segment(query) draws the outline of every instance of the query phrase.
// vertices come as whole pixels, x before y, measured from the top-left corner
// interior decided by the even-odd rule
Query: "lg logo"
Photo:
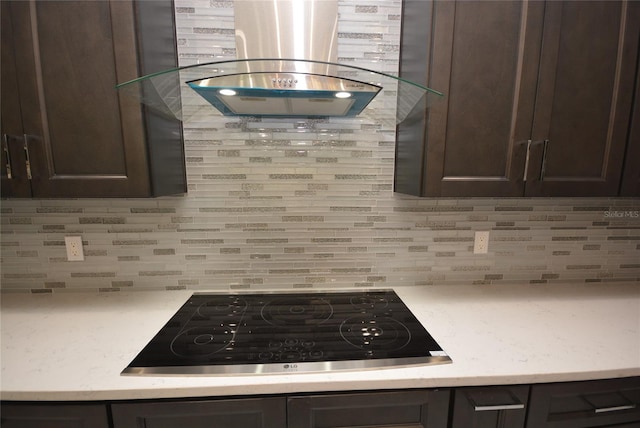
[[[286,370],[297,370],[298,366],[297,364],[284,364],[283,367]]]

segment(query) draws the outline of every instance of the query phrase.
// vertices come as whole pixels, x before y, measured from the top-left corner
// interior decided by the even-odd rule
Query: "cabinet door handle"
[[[23,145],[25,154],[26,164],[27,179],[30,180],[32,179],[31,167],[29,154],[28,143],[29,136],[27,134],[23,134]]]
[[[478,412],[487,411],[492,411],[511,410],[524,409],[525,405],[522,403],[513,403],[515,404],[492,405],[474,405],[474,411]]]
[[[535,145],[543,144],[543,149],[542,162],[540,176],[540,181],[544,175],[544,170],[546,163],[546,156],[549,140],[528,140],[521,143],[522,144],[526,144],[526,154],[524,170],[523,177],[523,181],[526,182],[530,163],[531,147]]]
[[[594,411],[596,413],[601,413],[614,412],[618,411],[635,409],[636,408],[636,404],[629,404],[627,405],[613,406],[609,407],[599,408],[595,408]]]
[[[6,169],[7,177],[8,179],[12,179],[11,159],[10,154],[8,142],[8,138],[9,138],[7,134],[3,134],[2,139],[2,150],[4,151],[6,158]]]
[[[542,162],[541,166],[540,171],[539,181],[543,181],[545,174],[546,164],[547,152],[549,143],[549,139],[545,139],[543,142],[543,147]]]
[[[526,154],[524,170],[523,177],[523,182],[526,182],[527,180],[528,171],[530,158],[530,150],[532,142],[532,140],[527,140],[529,141],[526,141],[527,146],[526,149]]]

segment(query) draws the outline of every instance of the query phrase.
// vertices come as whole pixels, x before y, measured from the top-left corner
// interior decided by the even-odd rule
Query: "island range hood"
[[[381,86],[336,75],[338,9],[336,0],[272,0],[235,0],[234,5],[237,60],[248,60],[248,70],[239,73],[209,76],[188,81],[189,86],[224,115],[233,116],[316,117],[339,116],[350,117],[358,115],[381,90]],[[283,61],[270,70],[251,69],[251,61],[264,58],[294,59],[298,61]],[[325,63],[319,70],[318,63]]]

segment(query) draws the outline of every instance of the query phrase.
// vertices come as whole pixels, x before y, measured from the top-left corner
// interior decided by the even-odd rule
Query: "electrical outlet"
[[[84,256],[82,240],[82,236],[66,236],[65,239],[65,243],[68,261],[84,261]]]
[[[474,254],[486,254],[488,251],[489,235],[489,231],[476,231],[475,233],[474,246],[473,250]]]

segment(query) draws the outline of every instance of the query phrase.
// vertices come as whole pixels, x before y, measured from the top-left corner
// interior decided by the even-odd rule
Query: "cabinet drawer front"
[[[571,428],[602,427],[612,424],[631,423],[637,427],[640,422],[640,378],[615,379],[598,381],[578,382],[563,384],[535,385],[532,388],[529,413],[527,426],[536,428],[553,427]]]
[[[88,405],[80,404],[75,405],[57,404],[9,404],[3,403],[0,412],[1,415],[0,424],[2,428],[109,428],[108,422],[107,407],[104,405],[92,404]]]
[[[168,402],[138,403],[116,404],[112,405],[112,415],[115,428],[232,428],[283,428],[286,424],[285,398],[258,398],[256,399],[245,399],[198,401]]]
[[[525,385],[521,386],[499,386],[464,388],[455,390],[454,406],[452,428],[480,427],[513,428],[524,428],[529,387]]]
[[[323,428],[342,427],[356,428],[360,427],[373,428],[381,427],[390,428],[445,428],[447,424],[449,391],[404,391],[400,392],[365,393],[359,394],[336,394],[316,396],[296,397],[289,398],[287,407],[288,415],[288,428]]]

